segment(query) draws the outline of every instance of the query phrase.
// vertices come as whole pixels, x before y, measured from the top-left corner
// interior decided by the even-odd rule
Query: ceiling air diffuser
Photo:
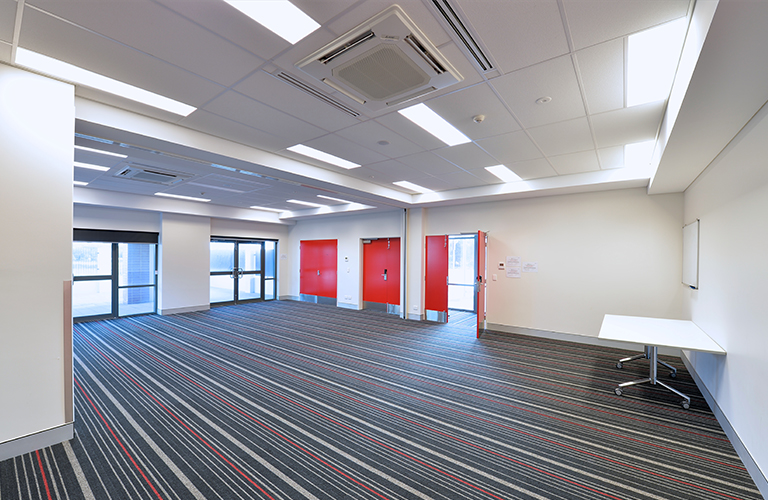
[[[377,111],[409,101],[462,81],[462,77],[403,11],[399,6],[394,5],[297,63],[295,66],[370,111]]]

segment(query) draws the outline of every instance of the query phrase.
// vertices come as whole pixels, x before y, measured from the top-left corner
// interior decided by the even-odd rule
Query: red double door
[[[337,240],[302,240],[300,244],[300,294],[336,299],[337,295]]]
[[[448,315],[448,272],[449,254],[448,235],[426,236],[425,283],[425,309],[430,313],[436,313],[437,321],[447,321]],[[475,287],[477,310],[477,336],[486,329],[486,308],[485,303],[487,282],[485,277],[486,269],[487,233],[478,230],[477,241],[476,270]]]
[[[400,238],[378,238],[380,239],[364,240],[363,245],[363,301],[367,303],[375,303],[400,306],[400,263],[401,259],[400,244]]]

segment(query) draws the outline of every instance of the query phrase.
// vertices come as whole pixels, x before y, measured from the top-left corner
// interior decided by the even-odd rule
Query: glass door
[[[273,300],[276,296],[276,242],[272,241],[251,240],[247,241],[216,239],[210,242],[210,303],[220,305],[266,300]]]

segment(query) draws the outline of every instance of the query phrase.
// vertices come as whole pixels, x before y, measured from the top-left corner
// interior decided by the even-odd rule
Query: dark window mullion
[[[118,306],[119,296],[119,248],[118,243],[112,243],[112,263],[111,261],[112,269],[112,313],[113,317],[119,317],[119,310]]]

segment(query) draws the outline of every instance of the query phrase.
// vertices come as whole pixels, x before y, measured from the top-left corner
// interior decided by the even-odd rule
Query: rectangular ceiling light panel
[[[628,41],[627,64],[627,106],[633,106],[667,99],[670,93],[681,54],[688,25],[688,18],[679,19],[629,36]]]
[[[423,103],[421,103],[410,107],[399,110],[398,112],[416,124],[448,145],[451,146],[472,142],[469,138],[440,116]]]
[[[286,148],[290,151],[328,163],[347,169],[351,169],[360,167],[360,165],[331,154],[300,144]]]
[[[19,47],[16,53],[16,64],[53,77],[79,85],[89,87],[173,113],[182,116],[187,116],[197,109],[194,107],[166,97],[110,78],[53,58]]]
[[[429,193],[434,191],[432,190],[407,181],[397,181],[393,183],[393,184],[418,193]]]
[[[501,180],[506,183],[513,182],[517,182],[523,180],[519,176],[504,165],[498,165],[494,166],[485,167],[486,170]]]
[[[224,0],[229,4],[293,45],[317,29],[320,25],[297,7],[287,0]]]

